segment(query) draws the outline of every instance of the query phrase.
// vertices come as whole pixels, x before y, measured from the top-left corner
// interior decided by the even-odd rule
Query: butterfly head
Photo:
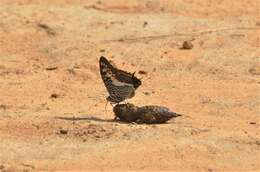
[[[135,75],[135,71],[132,75],[132,79],[135,90],[136,89],[142,84],[141,80],[134,76]]]

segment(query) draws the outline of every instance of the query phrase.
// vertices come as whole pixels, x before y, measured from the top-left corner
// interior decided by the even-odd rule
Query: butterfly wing
[[[100,72],[102,79],[109,94],[111,99],[112,99],[116,102],[119,102],[124,100],[133,96],[134,94],[135,89],[132,80],[132,76],[130,73],[114,68],[105,57],[101,57],[99,62],[100,64]]]

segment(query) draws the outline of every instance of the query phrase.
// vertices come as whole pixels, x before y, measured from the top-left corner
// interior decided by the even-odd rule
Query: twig
[[[106,10],[95,5],[91,5],[87,6],[84,6],[84,8],[88,10],[89,9],[93,9],[99,11],[108,12]]]
[[[49,35],[53,36],[56,35],[56,32],[46,24],[42,23],[38,23],[37,26],[42,29]]]
[[[151,36],[147,36],[132,38],[124,38],[108,40],[104,40],[104,42],[132,42],[141,40],[149,42],[150,41],[154,40],[161,39],[169,37],[180,36],[191,36],[195,37],[207,34],[232,30],[251,30],[260,29],[256,27],[237,27],[235,28],[227,28],[212,30],[198,32],[190,33],[178,33],[176,32],[172,34],[158,35]]]
[[[28,167],[32,169],[35,169],[35,166],[28,164],[22,163],[21,165],[25,167]]]

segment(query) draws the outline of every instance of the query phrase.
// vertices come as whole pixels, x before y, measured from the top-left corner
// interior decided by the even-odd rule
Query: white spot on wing
[[[133,85],[131,84],[126,83],[118,81],[117,79],[113,78],[112,79],[112,84],[116,86],[132,86],[133,88]]]

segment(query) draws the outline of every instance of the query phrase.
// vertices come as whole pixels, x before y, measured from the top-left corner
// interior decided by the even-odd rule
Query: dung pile
[[[171,112],[167,107],[159,106],[152,105],[139,107],[129,103],[125,104],[117,104],[113,109],[114,112],[116,117],[119,118],[120,121],[128,122],[145,123],[150,124],[161,123],[165,123],[172,118],[176,117],[181,116],[181,115],[174,112]]]

